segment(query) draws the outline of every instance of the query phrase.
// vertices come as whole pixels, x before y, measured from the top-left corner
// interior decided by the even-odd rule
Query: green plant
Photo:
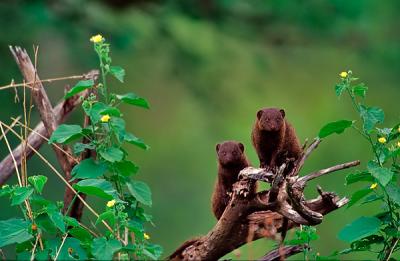
[[[83,99],[82,108],[91,122],[86,126],[62,124],[56,129],[49,139],[49,143],[74,144],[73,151],[77,155],[86,150],[95,152],[94,157],[82,160],[71,170],[72,180],[77,182],[72,186],[76,191],[105,200],[104,211],[97,216],[95,232],[67,214],[78,195],[76,193],[64,216],[61,210],[63,206],[62,202],[51,202],[41,195],[47,180],[46,176],[30,176],[27,183],[22,182],[18,185],[4,186],[0,191],[0,196],[8,196],[11,200],[11,205],[20,207],[24,218],[14,218],[0,222],[0,247],[16,243],[16,251],[19,259],[60,260],[112,259],[114,255],[119,259],[159,259],[162,252],[161,246],[149,242],[150,236],[145,233],[145,224],[151,222],[152,216],[145,212],[144,206],[152,206],[151,191],[147,184],[132,178],[138,171],[138,166],[128,159],[128,154],[122,145],[129,143],[146,150],[150,147],[125,129],[125,122],[118,106],[123,103],[149,109],[149,103],[143,98],[131,93],[120,95],[111,92],[107,85],[107,77],[112,76],[123,83],[125,72],[123,68],[111,65],[110,46],[100,34],[91,38],[99,60],[101,75],[101,83],[97,84],[92,80],[81,80],[64,97],[68,98],[90,88],[90,95]],[[103,223],[108,230],[102,234],[97,229]],[[88,142],[81,142],[83,138]]]
[[[396,124],[395,126],[378,128],[376,124],[382,124],[384,121],[384,111],[378,107],[371,107],[364,103],[368,88],[362,83],[355,83],[358,79],[354,77],[351,71],[341,73],[341,81],[335,88],[337,97],[339,97],[345,94],[349,97],[355,110],[359,114],[360,121],[354,121],[352,127],[370,146],[372,154],[372,159],[368,162],[365,170],[349,174],[346,178],[346,184],[349,185],[359,182],[366,182],[370,184],[352,194],[348,207],[349,208],[360,202],[364,205],[373,202],[380,202],[383,209],[373,216],[367,217],[360,217],[342,229],[339,234],[340,239],[350,243],[350,248],[340,253],[347,253],[359,251],[366,251],[377,253],[378,260],[388,260],[394,253],[400,249],[398,242],[400,238],[399,227],[400,218],[399,214],[400,200],[400,190],[397,184],[397,175],[400,169],[397,159],[400,153],[400,124]]]

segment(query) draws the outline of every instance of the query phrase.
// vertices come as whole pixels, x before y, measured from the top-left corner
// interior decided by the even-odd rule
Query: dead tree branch
[[[317,171],[303,177],[299,177],[299,172],[307,159],[320,143],[321,139],[317,139],[307,147],[301,158],[296,161],[293,170],[285,177],[285,164],[273,172],[251,167],[244,169],[240,172],[239,179],[234,185],[231,199],[229,204],[213,229],[206,235],[197,239],[186,242],[169,257],[170,260],[216,260],[237,248],[249,242],[266,237],[276,239],[279,232],[301,225],[315,225],[321,223],[324,215],[347,204],[348,198],[340,199],[335,193],[322,191],[320,187],[316,188],[321,196],[311,200],[306,200],[303,192],[308,181],[336,171],[359,165],[360,161],[355,161],[337,165],[332,167]],[[271,189],[259,192],[254,195],[247,193],[254,179],[271,183]],[[261,259],[263,260],[278,260],[277,252],[272,252]],[[298,248],[285,248],[286,254],[294,255]]]
[[[57,128],[58,124],[54,114],[53,113],[53,108],[42,83],[38,75],[35,67],[26,51],[18,46],[14,47],[10,46],[10,50],[12,53],[26,82],[33,83],[29,85],[31,89],[31,94],[33,98],[35,104],[38,110],[43,123],[49,137],[53,131]],[[68,181],[71,178],[70,173],[74,163],[67,158],[59,149],[53,147],[57,158],[65,175]]]
[[[31,94],[34,102],[39,112],[44,128],[44,136],[49,137],[56,129],[58,127],[59,121],[56,117],[57,113],[55,113],[42,83],[37,73],[36,68],[31,61],[30,57],[25,50],[17,46],[15,47],[10,46],[10,50],[12,53],[26,82],[28,82],[27,86],[31,89]],[[60,150],[58,146],[53,145],[54,151],[64,173],[66,180],[71,180],[71,171],[76,162],[69,157],[62,151]],[[75,202],[72,202],[75,197],[75,193],[67,187],[64,196],[64,205],[66,210],[70,204]],[[93,70],[83,77],[86,78],[96,80],[99,74],[98,71]],[[72,155],[71,150],[67,145],[63,148],[68,154]],[[36,146],[40,147],[42,141],[32,140],[36,142]],[[80,212],[82,207],[81,203],[77,202],[79,206]],[[76,217],[79,221],[80,216]]]
[[[66,100],[61,102],[54,108],[53,112],[58,124],[63,123],[68,116],[81,102],[78,95],[76,95]],[[34,129],[30,134],[27,139],[27,143],[35,149],[39,149],[45,141],[41,136],[49,138],[49,135],[42,121]],[[11,155],[9,155],[0,162],[0,185],[3,185],[11,176],[15,170],[12,159]],[[34,154],[32,149],[28,145],[24,148],[23,144],[19,144],[12,152],[19,166],[21,163],[21,159],[25,148],[27,158],[29,158]]]

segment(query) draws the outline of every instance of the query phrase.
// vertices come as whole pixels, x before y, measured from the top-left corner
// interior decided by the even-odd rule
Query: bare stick
[[[317,171],[300,178],[299,178],[298,182],[304,184],[309,181],[316,178],[324,175],[330,173],[340,170],[345,169],[356,166],[360,164],[360,161],[358,160],[354,161],[341,164],[336,165],[328,168]]]
[[[21,116],[16,117],[18,118],[13,119],[13,121],[10,125],[10,127],[14,127],[17,122],[18,122],[21,117]],[[2,133],[0,136],[0,141],[4,136]],[[6,134],[7,134],[8,130],[7,130],[3,133]]]
[[[55,81],[60,81],[78,79],[83,79],[88,78],[88,74],[84,74],[80,75],[76,75],[63,77],[53,78],[37,81],[36,82],[45,83],[51,83]],[[16,84],[12,82],[12,83],[8,85],[2,86],[1,85],[0,90],[11,88],[20,87],[24,87],[22,86],[27,85],[28,88],[32,88],[31,85],[35,83],[35,82],[21,83]]]
[[[40,116],[48,134],[51,135],[56,129],[58,125],[57,121],[53,113],[53,109],[51,103],[37,74],[35,67],[32,63],[26,51],[19,47],[18,46],[14,47],[10,46],[10,50],[12,53],[19,67],[22,74],[27,82],[32,82],[31,87],[32,96],[36,106],[39,111]],[[70,179],[70,174],[73,164],[63,153],[56,148],[54,149],[56,156],[67,179]],[[36,52],[35,58],[37,54]]]
[[[296,162],[295,161],[295,166],[289,175],[290,176],[294,176],[299,173],[305,162],[313,151],[316,149],[321,142],[322,140],[318,138],[316,138],[309,146],[305,152],[303,153],[301,158]]]
[[[30,146],[26,146],[26,159],[30,158],[33,154],[33,150],[29,148],[32,147],[37,150],[39,149],[45,140],[40,136],[49,137],[48,133],[42,121],[34,128],[34,130],[28,137],[27,142]],[[76,108],[81,102],[78,95],[76,95],[66,100],[61,102],[54,108],[53,112],[55,116],[58,123],[62,123],[74,108]],[[7,157],[3,159],[0,163],[0,185],[3,185],[10,177],[15,170],[13,164],[12,156],[8,155]],[[24,151],[24,147],[21,143],[18,147],[13,150],[13,154],[15,158],[18,165],[21,164],[21,159]],[[34,134],[38,132],[41,136]]]
[[[52,165],[50,163],[44,156],[35,149],[28,143],[29,144],[27,144],[40,159],[47,164],[54,173],[65,183],[68,188],[74,192],[74,193],[82,202],[89,210],[91,212],[98,218],[99,214],[82,198],[79,194],[69,183],[57,169]],[[0,126],[3,126],[10,130],[10,132],[14,134],[17,138],[23,141],[23,139],[20,135],[7,125],[0,121]],[[103,220],[102,222],[106,227],[109,231],[113,232],[113,230],[108,224],[108,223]]]

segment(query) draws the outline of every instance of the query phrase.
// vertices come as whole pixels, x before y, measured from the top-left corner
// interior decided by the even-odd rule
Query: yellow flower
[[[115,205],[116,201],[117,200],[112,200],[107,202],[107,207],[111,208],[112,207]]]
[[[100,120],[101,120],[101,122],[105,123],[109,122],[109,121],[111,117],[107,114],[103,116],[102,116]]]
[[[378,139],[379,143],[383,144],[387,142],[387,141],[385,137],[381,137]]]
[[[95,43],[99,43],[104,41],[105,40],[102,35],[98,34],[96,35],[91,37],[90,40],[91,42]]]
[[[400,140],[398,143],[397,141],[397,146],[400,147]]]
[[[339,74],[341,78],[346,78],[348,75],[348,73],[344,71]]]
[[[143,234],[143,235],[146,240],[149,240],[150,238],[150,236],[146,233]]]
[[[373,183],[372,185],[371,183],[370,189],[374,189],[377,188],[378,184],[377,183]]]

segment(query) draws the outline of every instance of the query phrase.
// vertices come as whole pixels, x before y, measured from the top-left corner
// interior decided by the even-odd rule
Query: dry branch
[[[38,75],[35,67],[26,51],[18,46],[14,47],[10,46],[10,50],[12,53],[26,82],[33,83],[28,85],[31,89],[31,94],[33,98],[35,104],[38,110],[43,123],[48,135],[50,136],[52,132],[56,129],[58,125],[57,121],[53,112],[53,108],[41,81]],[[57,158],[65,175],[68,180],[71,178],[70,173],[74,164],[74,163],[67,158],[58,148],[53,147]]]
[[[169,257],[170,260],[216,260],[237,248],[249,242],[262,238],[279,239],[278,233],[282,231],[284,236],[285,230],[301,225],[315,225],[321,223],[324,215],[347,204],[348,198],[340,198],[333,192],[324,192],[318,186],[319,197],[311,200],[305,200],[303,192],[308,181],[335,171],[359,165],[360,161],[355,161],[338,165],[315,172],[299,178],[299,172],[306,160],[317,147],[322,140],[316,139],[305,151],[300,159],[296,161],[293,170],[289,175],[285,176],[286,163],[274,172],[250,167],[240,171],[238,182],[234,184],[231,200],[220,219],[211,231],[205,236],[186,242]],[[271,189],[251,195],[248,191],[254,179],[271,183]],[[261,260],[278,260],[275,251],[265,256]],[[289,252],[293,255],[298,249],[293,247],[296,251]]]
[[[61,102],[54,108],[53,112],[56,118],[58,124],[64,122],[68,115],[80,104],[80,100],[78,94],[66,100]],[[39,149],[45,141],[41,136],[47,137],[48,139],[49,135],[42,121],[34,129],[30,134],[27,139],[27,143],[35,149]],[[11,155],[10,154],[0,162],[0,185],[3,185],[11,176],[14,173],[15,169],[13,164]],[[23,155],[25,148],[27,158],[30,158],[33,154],[33,150],[28,146],[24,146],[21,144],[13,150],[13,154],[19,166],[21,163],[21,159]],[[40,135],[36,134],[39,133]]]

